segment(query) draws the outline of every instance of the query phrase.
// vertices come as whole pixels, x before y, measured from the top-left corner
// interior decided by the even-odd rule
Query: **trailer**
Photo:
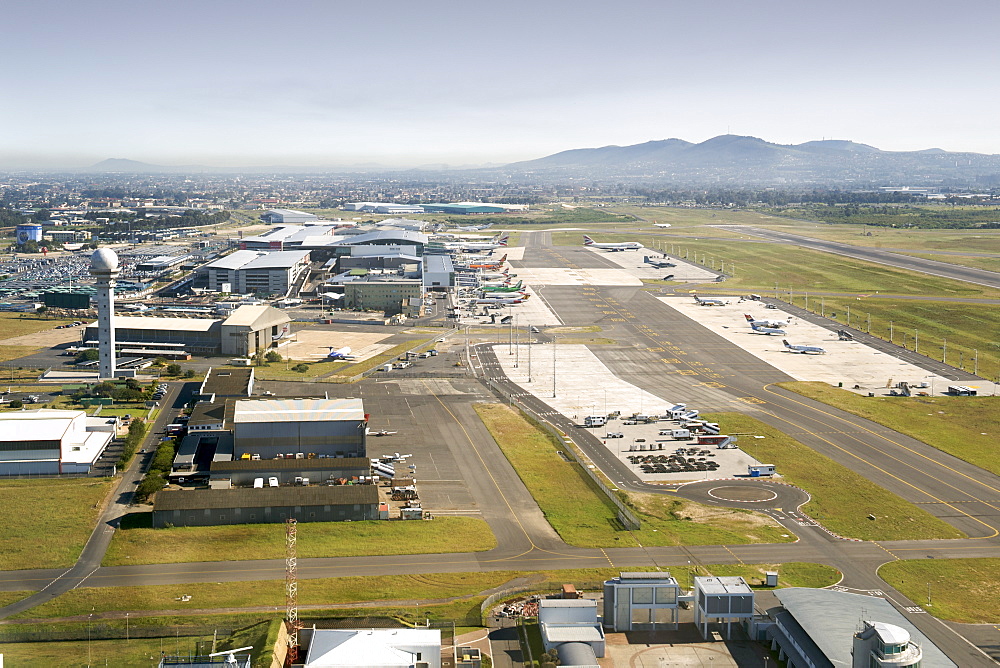
[[[603,416],[586,416],[584,419],[584,427],[597,427],[604,426],[607,422],[607,418]]]
[[[659,431],[659,436],[668,436],[675,440],[686,440],[692,438],[690,430],[686,429],[664,429]]]

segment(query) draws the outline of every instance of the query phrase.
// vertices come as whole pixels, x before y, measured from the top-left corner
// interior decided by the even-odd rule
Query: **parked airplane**
[[[481,250],[492,250],[507,246],[509,241],[509,235],[505,234],[501,235],[497,234],[490,242],[465,242],[467,241],[448,243],[444,244],[445,248],[452,250],[472,251]]]
[[[824,354],[827,352],[823,348],[816,346],[793,345],[788,343],[787,340],[782,339],[785,347],[793,352],[805,354]]]
[[[481,225],[461,226],[453,229],[464,231],[481,231],[487,229],[492,226],[492,223],[489,223]]]
[[[519,297],[511,297],[489,298],[488,297],[480,298],[474,301],[475,304],[494,304],[498,305],[515,304],[519,304],[526,301],[531,297],[527,293]]]
[[[471,264],[467,265],[467,269],[482,269],[494,271],[502,268],[507,258],[507,254],[504,254],[496,263],[485,263]]]
[[[666,259],[662,259],[652,258],[648,256],[644,256],[644,263],[648,263],[657,268],[670,268],[678,266],[671,262]]]
[[[484,285],[480,287],[485,292],[518,292],[521,288],[524,281],[520,280],[514,285]]]
[[[728,303],[720,299],[708,298],[699,298],[697,294],[692,294],[693,297],[698,304],[702,306],[723,306]]]
[[[786,335],[785,331],[779,328],[762,325],[752,322],[750,323],[753,333],[758,334],[769,335],[773,334]]]
[[[749,314],[744,314],[745,318],[752,327],[758,326],[768,328],[778,328],[786,326],[790,324],[790,320],[773,320],[761,319],[759,320],[754,318]]]
[[[336,360],[345,360],[354,359],[351,355],[351,347],[345,347],[338,349],[331,347],[327,347],[329,352],[326,358]]]
[[[641,243],[637,242],[603,243],[596,242],[590,237],[584,234],[584,245],[588,247],[609,250],[613,252],[629,250],[638,250],[645,247]]]

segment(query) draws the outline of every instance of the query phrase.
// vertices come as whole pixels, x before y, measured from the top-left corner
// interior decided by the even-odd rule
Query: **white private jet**
[[[751,322],[751,328],[754,334],[771,335],[773,334],[784,335],[787,333],[783,329],[761,325]]]
[[[779,328],[787,326],[790,324],[791,320],[778,320],[756,319],[750,314],[743,314],[751,327]]]
[[[601,243],[595,242],[590,236],[584,235],[584,245],[588,247],[612,251],[613,252],[629,250],[638,250],[645,247],[641,243],[637,242]]]
[[[355,359],[351,355],[351,347],[345,347],[338,349],[332,347],[328,347],[329,353],[325,356],[329,359],[334,360],[348,360]]]
[[[728,303],[720,299],[708,298],[701,298],[696,294],[692,293],[693,297],[698,304],[702,306],[724,306]]]
[[[666,223],[655,223],[654,221],[654,226],[660,228],[670,228],[672,224]]]
[[[794,345],[790,344],[785,340],[783,339],[784,347],[796,353],[807,354],[824,354],[827,352],[823,348],[816,346]]]

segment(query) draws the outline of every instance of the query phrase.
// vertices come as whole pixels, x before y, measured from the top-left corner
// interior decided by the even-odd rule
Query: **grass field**
[[[99,516],[98,507],[112,485],[108,479],[50,479],[12,480],[0,482],[0,523],[4,528],[3,537],[0,541],[0,570],[69,567],[77,560]]]
[[[29,346],[0,346],[0,363],[19,359],[35,352],[40,349]],[[0,370],[0,379],[2,379],[4,374]],[[37,378],[38,375],[36,371],[33,378]],[[4,327],[4,323],[0,322],[0,327]]]
[[[974,624],[1000,624],[1000,558],[967,559],[901,560],[889,562],[880,567],[877,575],[935,616],[950,621]],[[929,592],[931,605],[927,605]]]
[[[803,506],[803,511],[832,531],[842,536],[867,540],[894,540],[965,537],[962,533],[913,504],[878,486],[851,470],[818,453],[779,431],[751,417],[736,413],[705,414],[702,418],[726,425],[726,431],[762,435],[764,439],[752,439],[752,445],[746,445],[749,454],[760,461],[774,462],[784,481],[800,487],[811,495],[811,500]],[[867,519],[869,513],[877,516],[876,522]]]
[[[0,312],[0,336],[5,339],[52,330],[58,325],[73,321],[69,319],[58,319],[8,312]]]
[[[496,541],[487,524],[479,518],[445,517],[423,522],[417,521],[316,522],[300,524],[298,534],[298,557],[303,558],[365,556],[485,551],[496,547]],[[285,555],[285,533],[283,524],[251,524],[207,527],[178,527],[166,529],[124,528],[116,533],[103,561],[104,566],[221,561],[248,558],[244,552],[233,550],[232,545],[253,544],[253,559],[280,559]],[[453,541],[457,535],[463,536],[460,544]],[[134,518],[132,522],[149,521],[144,518]]]
[[[154,666],[158,664],[162,652],[171,655],[177,652],[187,656],[188,652],[194,652],[195,642],[208,640],[210,645],[211,637],[171,637],[164,638],[133,638],[129,640],[108,640],[19,643],[0,643],[0,651],[8,665],[33,668],[50,668],[55,665],[64,668],[82,668],[92,666],[119,668],[133,668],[137,666]]]
[[[472,599],[517,578],[528,578],[537,583],[540,591],[555,589],[564,582],[587,583],[591,586],[619,574],[620,568],[600,568],[529,572],[523,571],[508,571],[370,576],[300,580],[298,594],[299,606],[325,606],[382,603],[387,607],[401,601],[439,602],[452,598]],[[232,583],[201,583],[197,585],[166,585],[110,588],[84,587],[72,590],[36,608],[18,615],[15,619],[55,619],[82,614],[127,611],[133,613],[171,611],[189,609],[238,609],[259,606],[284,606],[284,582],[279,580]],[[690,586],[691,575],[741,575],[752,585],[760,585],[766,570],[779,571],[779,586],[822,587],[837,583],[841,576],[837,569],[819,564],[792,562],[784,564],[714,565],[671,568],[670,573],[684,586]],[[179,602],[181,595],[193,596],[189,602]],[[381,614],[376,607],[367,614]]]
[[[563,460],[556,451],[564,446],[519,413],[501,404],[477,404],[476,410],[553,527],[568,544],[584,547],[625,547],[643,545],[712,544],[739,544],[761,542],[785,542],[795,539],[768,517],[743,511],[704,506],[675,498],[656,495],[634,495],[630,500],[640,512],[643,523],[642,530],[634,533],[618,530],[616,526],[616,509],[576,464]]]
[[[822,383],[802,382],[779,383],[782,387],[893,429],[1000,476],[1000,463],[992,451],[996,433],[1000,433],[1000,398],[991,396],[977,397],[866,397]]]

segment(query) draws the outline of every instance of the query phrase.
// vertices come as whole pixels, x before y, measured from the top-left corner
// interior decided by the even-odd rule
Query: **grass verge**
[[[950,621],[974,624],[997,624],[1000,620],[1000,558],[980,558],[972,559],[897,560],[889,562],[880,567],[878,574],[882,579],[935,616]]]
[[[996,435],[1000,432],[1000,398],[991,396],[973,397],[866,397],[819,382],[787,382],[778,386],[898,431],[995,474],[1000,475],[1000,463],[991,451]]]
[[[402,521],[320,522],[300,524],[298,532],[298,558],[341,557],[486,551],[496,547],[496,540],[486,523],[479,518],[443,517],[423,522]],[[285,533],[283,524],[252,524],[205,527],[177,527],[165,529],[127,528],[117,531],[103,561],[104,566],[223,561],[246,557],[244,553],[232,549],[233,545],[252,544],[254,559],[280,559],[285,555]],[[146,517],[131,517],[128,525],[134,527],[145,520],[148,526],[148,513]]]
[[[565,461],[556,450],[565,447],[544,430],[517,412],[501,404],[476,404],[477,412],[552,526],[568,544],[584,547],[629,547],[643,545],[714,544],[739,544],[763,542],[786,542],[793,539],[784,528],[765,516],[740,510],[704,506],[683,500],[657,495],[633,495],[630,500],[640,513],[644,528],[637,534],[620,530],[616,520],[616,509],[577,464]]]
[[[0,312],[0,329],[3,333],[3,338],[5,339],[52,330],[58,325],[73,321],[69,319],[48,318],[11,312]]]
[[[706,414],[703,419],[725,424],[728,431],[761,435],[764,439],[753,439],[750,454],[760,461],[775,462],[784,481],[802,488],[810,494],[811,500],[803,506],[803,511],[832,531],[842,536],[867,540],[899,540],[936,538],[949,539],[965,537],[963,533],[915,505],[873,483],[850,469],[818,453],[767,424],[746,415],[736,413]],[[877,517],[875,521],[868,520],[869,513]]]
[[[8,665],[33,668],[49,668],[56,666],[67,668],[83,668],[89,666],[116,667],[157,666],[163,651],[168,655],[194,653],[196,642],[208,640],[207,647],[211,647],[211,636],[200,637],[133,638],[129,640],[108,640],[13,643],[0,643],[0,651]]]
[[[4,527],[3,538],[0,542],[0,570],[68,567],[77,560],[99,516],[99,506],[113,483],[107,479],[74,479],[10,480],[0,482],[0,524]]]

